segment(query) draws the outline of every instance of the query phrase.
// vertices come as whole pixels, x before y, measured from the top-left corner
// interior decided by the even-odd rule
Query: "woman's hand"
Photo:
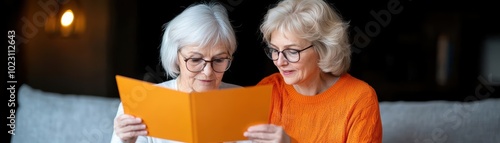
[[[114,122],[114,129],[118,137],[124,142],[134,142],[136,141],[138,136],[146,136],[147,134],[146,128],[145,124],[143,124],[141,119],[140,118],[136,118],[130,115],[124,114],[118,116]]]
[[[286,133],[281,126],[279,126],[271,124],[259,124],[261,125],[250,126],[244,134],[245,138],[246,137],[253,142],[264,143],[290,143],[290,138]]]

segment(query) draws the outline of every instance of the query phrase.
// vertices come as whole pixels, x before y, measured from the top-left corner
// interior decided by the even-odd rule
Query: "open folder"
[[[144,124],[147,126],[148,136],[184,142],[197,143],[202,143],[232,141],[243,140],[247,140],[243,135],[247,128],[253,125],[268,123],[269,117],[272,86],[267,85],[215,90],[203,92],[198,92],[186,93],[163,87],[147,82],[127,77],[116,75],[116,79],[121,101],[122,102],[125,114],[129,114],[138,117],[142,118]]]

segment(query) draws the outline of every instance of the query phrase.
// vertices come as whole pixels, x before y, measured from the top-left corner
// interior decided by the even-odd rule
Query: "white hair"
[[[221,5],[217,3],[201,3],[190,6],[172,20],[164,25],[165,27],[162,40],[160,52],[161,62],[168,76],[176,78],[180,73],[178,57],[178,52],[182,47],[191,46],[196,46],[206,48],[211,48],[217,45],[226,47],[231,57],[236,50],[236,39],[235,34],[228,17],[226,9]]]

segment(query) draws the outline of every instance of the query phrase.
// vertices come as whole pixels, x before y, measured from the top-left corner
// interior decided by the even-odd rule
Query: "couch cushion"
[[[417,102],[407,102],[403,101],[393,102],[381,102],[380,107],[383,129],[383,143],[400,143],[404,142],[421,143],[447,142],[460,143],[487,143],[500,142],[500,99],[488,99],[472,102],[433,101]]]
[[[20,87],[18,97],[18,108],[16,114],[16,126],[15,135],[12,136],[12,143],[71,143],[105,143],[110,141],[113,130],[113,120],[119,104],[119,98],[110,98],[87,95],[75,95],[69,94],[65,95],[61,94],[42,91],[31,87],[25,84]]]

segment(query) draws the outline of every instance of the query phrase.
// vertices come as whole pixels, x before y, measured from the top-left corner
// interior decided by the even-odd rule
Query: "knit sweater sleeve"
[[[378,101],[376,93],[373,89],[374,88],[370,88],[361,93],[364,98],[360,99],[356,104],[356,106],[359,106],[354,112],[352,117],[348,124],[350,124],[351,128],[348,133],[347,142],[352,143],[374,143],[372,142],[381,143],[382,141],[382,127]]]

